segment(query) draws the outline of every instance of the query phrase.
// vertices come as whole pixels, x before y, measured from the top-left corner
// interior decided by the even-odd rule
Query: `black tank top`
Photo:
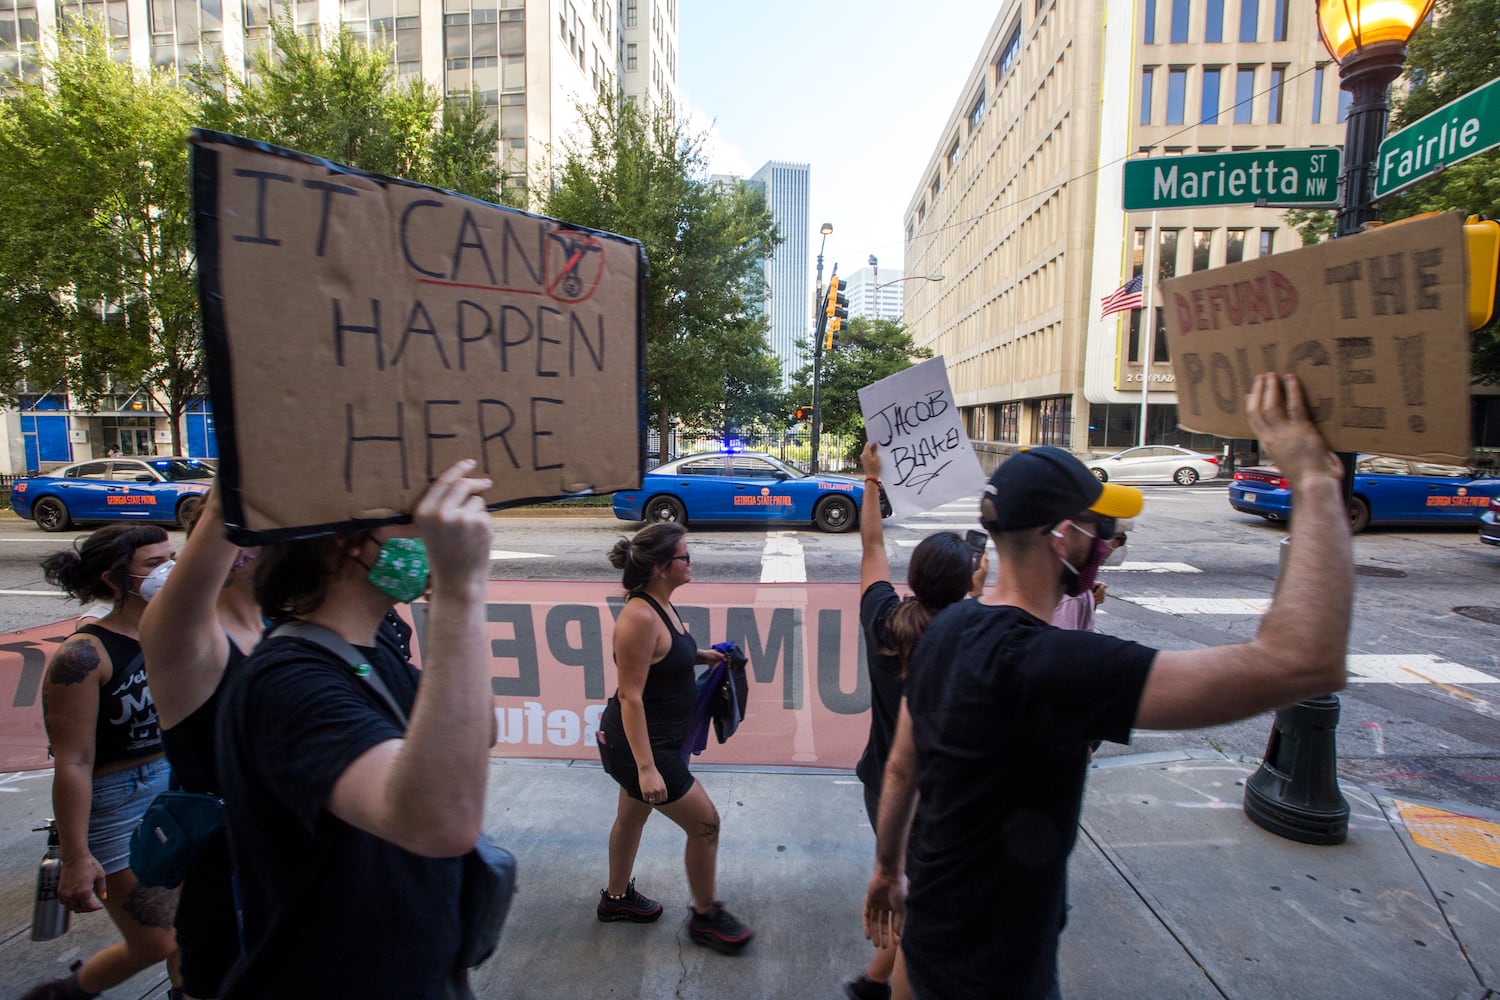
[[[672,637],[671,646],[664,656],[650,665],[642,694],[642,700],[650,741],[653,748],[677,750],[691,728],[697,696],[695,665],[698,647],[692,636],[685,629],[679,632],[666,612],[650,595],[638,592],[629,597],[643,599],[656,611]],[[624,738],[617,693],[611,698],[601,719],[601,727],[609,738]]]
[[[162,739],[176,786],[188,791],[217,795],[215,720],[228,674],[246,657],[230,638],[228,657],[219,683],[209,697],[193,712],[174,726],[162,731]]]
[[[100,640],[111,663],[111,679],[101,688],[99,711],[96,722],[94,757],[95,769],[126,760],[154,757],[162,753],[163,749],[157,714],[147,685],[144,662],[139,659],[140,646],[137,640],[102,627],[94,622],[78,627],[75,634],[86,634]]]

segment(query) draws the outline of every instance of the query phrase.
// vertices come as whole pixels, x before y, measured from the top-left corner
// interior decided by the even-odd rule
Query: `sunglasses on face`
[[[669,558],[668,562],[677,561],[682,561],[691,566],[691,554],[682,554],[680,555],[675,555]]]

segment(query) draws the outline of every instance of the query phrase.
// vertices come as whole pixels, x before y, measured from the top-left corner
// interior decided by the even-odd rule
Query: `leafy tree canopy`
[[[860,316],[846,321],[836,348],[822,354],[820,381],[820,405],[823,434],[841,434],[858,440],[864,427],[857,392],[870,384],[909,367],[915,362],[933,357],[930,350],[916,345],[900,319],[872,319]],[[812,401],[812,365],[808,364],[795,377],[798,400]]]

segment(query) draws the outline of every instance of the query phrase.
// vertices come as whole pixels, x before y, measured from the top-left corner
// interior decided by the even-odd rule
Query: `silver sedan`
[[[1123,450],[1113,455],[1084,463],[1100,482],[1172,482],[1183,486],[1191,485],[1202,479],[1213,479],[1219,475],[1219,460],[1217,456],[1170,445],[1150,445]]]

